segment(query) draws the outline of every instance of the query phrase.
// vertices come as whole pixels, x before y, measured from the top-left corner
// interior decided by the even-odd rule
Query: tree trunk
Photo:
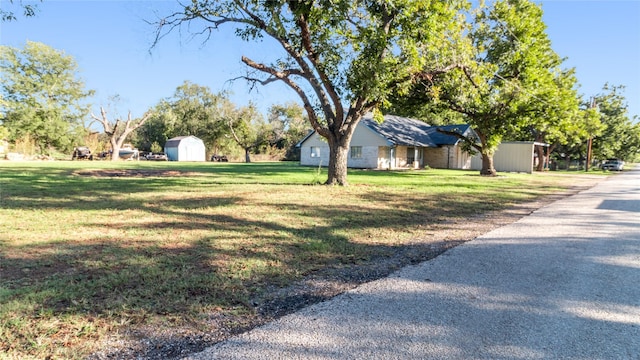
[[[112,150],[111,159],[113,161],[117,161],[120,159],[119,154],[121,146],[114,138],[111,142],[111,146]]]
[[[558,162],[556,161],[554,161],[553,165],[551,162],[551,158],[550,157],[554,150],[556,145],[555,144],[551,144],[547,149],[547,153],[546,158],[549,170],[558,170]]]
[[[250,155],[250,148],[245,148],[245,161],[246,163],[250,163],[251,162]]]
[[[542,172],[545,168],[544,164],[547,162],[547,158],[545,154],[544,147],[539,145],[535,145],[535,149],[537,154],[538,162],[537,166],[536,167],[536,171]]]
[[[106,111],[101,106],[101,117],[98,117],[91,112],[91,117],[102,124],[106,135],[109,135],[112,152],[111,157],[112,162],[120,159],[119,153],[128,135],[132,132],[139,128],[153,115],[149,112],[146,113],[132,127],[133,120],[130,111],[126,123],[117,118],[114,124],[110,123],[107,117]],[[124,130],[120,132],[119,128],[121,123],[124,123]]]
[[[494,167],[494,163],[493,154],[490,154],[482,153],[482,168],[480,172],[481,175],[486,176],[495,176],[498,174],[497,173]]]
[[[347,163],[349,151],[350,137],[344,136],[339,141],[330,139],[329,144],[330,152],[328,168],[328,178],[325,184],[330,185],[339,185],[346,186],[348,185],[347,178]]]

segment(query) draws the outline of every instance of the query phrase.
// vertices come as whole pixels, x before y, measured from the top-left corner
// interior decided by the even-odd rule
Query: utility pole
[[[592,134],[589,134],[589,137],[587,141],[587,151],[586,158],[585,171],[588,172],[589,170],[592,154],[592,148],[593,138]],[[592,109],[596,107],[596,104],[595,97],[592,97],[591,100],[590,108],[592,108]]]
[[[592,140],[591,134],[589,138],[587,141],[587,154],[586,158],[585,171],[588,172],[589,170],[591,159],[591,151],[593,139]]]

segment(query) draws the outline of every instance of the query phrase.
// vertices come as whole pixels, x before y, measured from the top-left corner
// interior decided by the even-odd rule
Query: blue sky
[[[20,18],[17,22],[0,23],[0,44],[22,48],[27,40],[41,42],[75,57],[80,69],[80,76],[88,87],[97,91],[92,101],[96,114],[100,105],[112,106],[113,112],[124,117],[129,109],[136,118],[164,98],[171,96],[177,87],[186,80],[211,88],[213,92],[230,91],[232,100],[239,105],[245,105],[252,101],[263,111],[273,104],[299,100],[290,90],[279,84],[256,88],[251,92],[244,80],[228,81],[245,74],[246,68],[240,61],[242,54],[256,60],[263,60],[273,55],[274,48],[265,43],[244,43],[229,31],[216,32],[206,44],[202,38],[191,39],[185,34],[176,33],[162,40],[155,48],[150,49],[155,29],[144,20],[154,20],[157,14],[167,14],[176,8],[176,0],[141,0],[135,1],[113,0],[45,0],[39,5],[40,11],[36,18]],[[626,86],[625,95],[629,106],[630,116],[640,115],[640,1],[619,1],[550,0],[541,2],[548,33],[556,53],[566,58],[565,67],[575,67],[580,86],[579,92],[587,97],[600,93],[604,83]],[[110,105],[109,98],[118,94],[120,99],[115,105]],[[0,0],[0,6],[8,1]]]

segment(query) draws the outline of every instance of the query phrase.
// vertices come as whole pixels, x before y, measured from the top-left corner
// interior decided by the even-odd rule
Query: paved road
[[[611,177],[589,190],[547,206],[513,224],[500,228],[420,265],[408,267],[387,278],[365,284],[330,301],[315,305],[196,354],[190,359],[558,359],[640,359],[640,169]]]

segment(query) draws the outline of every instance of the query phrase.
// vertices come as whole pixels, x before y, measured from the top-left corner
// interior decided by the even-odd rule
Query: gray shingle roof
[[[417,120],[390,115],[385,115],[382,124],[375,121],[371,115],[366,115],[362,118],[361,123],[381,135],[390,142],[396,145],[426,147],[435,147],[437,146],[430,137],[428,129],[432,126],[424,122]]]
[[[438,126],[432,126],[425,122],[415,119],[391,115],[385,115],[382,124],[375,121],[372,115],[368,114],[363,117],[360,123],[383,137],[389,142],[394,145],[424,147],[436,147],[446,145],[454,145],[460,140],[456,137],[438,132],[438,129],[457,132],[467,135],[469,131],[472,131],[470,125],[465,124]],[[316,132],[311,130],[295,147],[299,147]]]
[[[366,126],[378,133],[395,145],[425,147],[436,147],[444,145],[454,145],[460,140],[456,137],[438,132],[438,128],[449,131],[455,131],[464,134],[470,129],[470,126],[465,124],[459,125],[432,126],[422,121],[414,119],[390,115],[385,115],[382,123],[375,122],[371,115],[367,115],[360,121]]]
[[[451,135],[443,134],[437,130],[440,129],[451,132],[456,132],[467,136],[471,128],[469,124],[458,124],[456,125],[435,126],[431,127],[429,135],[436,144],[441,146],[444,145],[454,145],[460,140],[456,137]]]

